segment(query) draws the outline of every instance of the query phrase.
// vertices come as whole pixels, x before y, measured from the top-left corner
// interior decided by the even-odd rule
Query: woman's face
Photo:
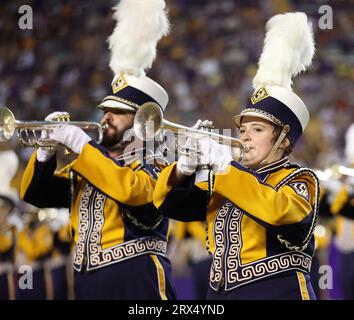
[[[244,158],[242,164],[249,168],[256,169],[260,166],[261,162],[268,156],[274,144],[275,132],[275,126],[270,122],[264,119],[248,116],[243,117],[241,122],[240,133],[240,139],[243,143],[249,147],[249,152],[245,153]],[[271,159],[267,159],[267,162],[273,162],[282,158],[282,153],[277,152]]]

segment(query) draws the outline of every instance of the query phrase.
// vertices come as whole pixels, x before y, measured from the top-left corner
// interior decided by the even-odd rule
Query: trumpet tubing
[[[103,134],[103,130],[100,124],[95,122],[69,121],[67,117],[61,118],[56,121],[20,121],[16,120],[12,112],[7,108],[0,108],[0,142],[7,142],[12,138],[16,130],[18,130],[18,139],[23,146],[38,147],[54,147],[58,145],[58,142],[50,139],[38,137],[37,132],[50,131],[64,125],[73,125],[85,130],[83,131],[97,130],[97,138],[94,140],[98,143],[102,142]]]
[[[176,134],[183,134],[189,137],[193,137],[207,136],[215,140],[220,144],[229,145],[232,147],[232,152],[235,161],[241,161],[244,153],[248,151],[248,147],[245,145],[238,139],[232,137],[198,129],[192,128],[171,122],[163,118],[163,114],[159,106],[155,103],[148,102],[142,105],[136,113],[134,120],[134,130],[139,139],[144,140],[152,140],[160,129],[167,129]]]

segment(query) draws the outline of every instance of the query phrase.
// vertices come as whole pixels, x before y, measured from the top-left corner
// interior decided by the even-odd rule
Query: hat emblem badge
[[[128,86],[128,83],[124,77],[122,73],[112,84],[112,90],[114,94],[115,94],[121,90]]]
[[[254,104],[258,102],[267,97],[269,97],[269,94],[266,88],[261,88],[254,92],[254,93],[251,98],[252,104]]]

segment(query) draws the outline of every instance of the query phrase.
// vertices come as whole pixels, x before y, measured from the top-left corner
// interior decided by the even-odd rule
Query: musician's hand
[[[56,153],[57,149],[56,147],[44,148],[40,147],[37,151],[37,160],[40,162],[46,162],[50,160]],[[54,121],[59,118],[62,117],[66,117],[70,115],[66,112],[61,112],[57,111],[48,115],[45,119],[45,121]],[[49,135],[48,131],[44,130],[43,130],[41,134],[41,139],[49,139]]]
[[[179,158],[177,164],[177,168],[178,172],[184,175],[189,176],[193,174],[198,166],[199,162],[199,155],[197,154],[198,148],[198,144],[197,140],[203,138],[203,135],[194,134],[194,135],[186,140],[186,145],[182,146],[184,154]],[[213,126],[213,122],[206,120],[203,121],[199,119],[192,128],[205,131],[209,131]]]
[[[193,127],[204,131],[206,131],[210,132],[214,127],[213,122],[208,120],[204,120],[204,121],[199,120],[197,121],[201,121],[198,126],[197,128],[196,126],[197,124]]]
[[[195,172],[198,165],[198,157],[195,151],[197,150],[198,143],[196,142],[198,141],[193,138],[188,138],[185,145],[183,147],[183,155],[179,157],[179,158],[177,162],[177,168],[178,172],[182,173],[183,175],[190,176]]]
[[[64,126],[59,126],[50,133],[50,139],[57,141],[71,150],[76,154],[80,154],[84,145],[90,141],[91,139],[82,129],[76,126],[70,125],[62,125]]]
[[[198,148],[201,153],[201,158],[200,163],[203,165],[209,165],[214,172],[217,173],[224,172],[228,165],[232,160],[231,151],[231,147],[227,145],[220,144],[214,140],[209,137],[205,137],[198,140]]]

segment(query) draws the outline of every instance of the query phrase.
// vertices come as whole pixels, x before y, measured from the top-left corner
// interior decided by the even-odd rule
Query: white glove
[[[178,159],[177,164],[177,170],[183,174],[189,176],[193,174],[196,170],[197,166],[199,165],[198,156],[193,152],[192,151],[190,155],[183,155]],[[202,138],[197,136],[192,138],[188,138],[184,147],[185,149],[192,148],[196,150],[198,149],[198,144],[196,139]],[[205,120],[203,121],[199,119],[193,127],[195,129],[211,128],[213,123],[211,121]]]
[[[59,126],[50,133],[50,139],[57,141],[71,150],[76,154],[80,154],[84,145],[90,141],[91,139],[82,129],[76,126],[70,125],[62,125],[64,126]]]
[[[225,171],[228,165],[232,160],[231,151],[231,147],[227,145],[223,145],[218,143],[210,137],[204,137],[198,141],[198,147],[201,152],[201,159],[200,163],[203,165],[209,165],[215,173],[219,173]]]
[[[197,157],[195,153],[191,153],[191,155],[183,155],[178,159],[177,164],[177,170],[181,173],[187,176],[191,175],[195,172],[198,165]],[[198,145],[197,140],[196,140],[192,138],[188,138],[185,145],[185,149],[191,148],[196,149]]]
[[[50,160],[55,154],[58,148],[54,147],[48,148],[43,148],[39,147],[37,151],[37,160],[40,162],[46,162]],[[45,121],[55,121],[56,118],[68,116],[70,115],[66,112],[60,112],[56,111],[48,115],[45,119]],[[41,134],[41,139],[49,139],[49,135],[48,131],[43,130]]]
[[[198,127],[195,128],[202,130],[203,131],[208,131],[210,132],[214,127],[213,122],[208,120],[203,120],[205,121],[198,120],[198,121],[195,126],[197,125],[199,121],[201,121],[198,126]]]

